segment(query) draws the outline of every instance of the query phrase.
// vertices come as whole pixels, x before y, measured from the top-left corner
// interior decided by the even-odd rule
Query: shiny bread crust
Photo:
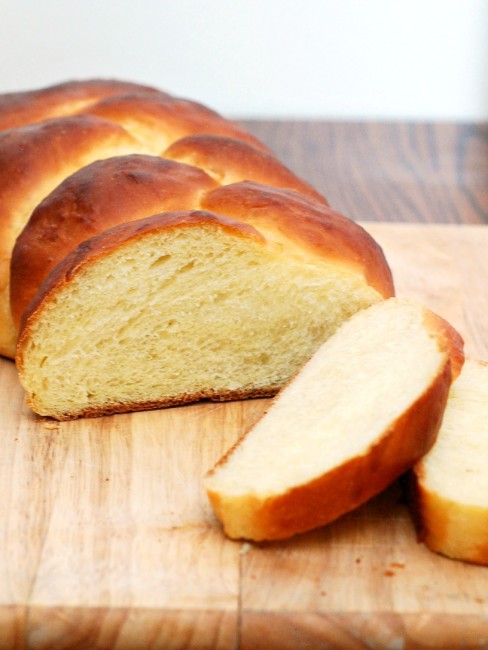
[[[274,187],[291,189],[305,195],[309,196],[328,206],[327,200],[309,184],[299,178],[270,153],[251,143],[232,137],[200,134],[182,138],[176,141],[165,150],[164,157],[177,161],[186,163],[204,169],[222,186],[246,180]]]
[[[152,93],[166,96],[166,94],[150,86],[136,83],[110,79],[90,79],[88,80],[73,80],[38,89],[0,94],[0,130],[5,130],[36,123],[54,117],[73,114],[92,104],[111,96],[137,92],[147,94]]]
[[[83,113],[101,117],[120,124],[154,149],[160,148],[159,153],[172,143],[186,136],[198,134],[214,134],[235,138],[251,144],[267,152],[267,147],[260,141],[234,122],[227,120],[215,111],[195,101],[164,95],[133,93],[125,95],[109,97],[82,110]]]

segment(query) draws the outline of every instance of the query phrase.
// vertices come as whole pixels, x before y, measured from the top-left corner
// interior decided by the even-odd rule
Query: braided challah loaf
[[[208,398],[216,399],[273,394],[335,329],[355,312],[394,294],[391,274],[381,249],[359,225],[333,211],[323,196],[279,162],[265,146],[239,127],[199,104],[131,84],[92,81],[0,98],[0,124],[13,127],[0,134],[1,223],[0,276],[0,353],[13,358],[20,329],[17,362],[29,404],[39,413],[61,418],[137,409]]]

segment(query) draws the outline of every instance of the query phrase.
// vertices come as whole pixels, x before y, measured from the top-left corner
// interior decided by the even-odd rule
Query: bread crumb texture
[[[61,419],[71,417],[169,404],[201,398],[216,398],[246,393],[270,394],[276,391],[348,317],[380,299],[379,294],[366,284],[363,277],[325,263],[307,264],[251,235],[219,226],[217,222],[146,232],[91,258],[50,291],[30,317],[22,335],[17,362],[28,402],[35,412]]]

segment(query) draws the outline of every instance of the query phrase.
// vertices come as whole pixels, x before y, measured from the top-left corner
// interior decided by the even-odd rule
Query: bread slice
[[[432,550],[452,558],[487,565],[488,561],[488,467],[486,459],[488,452],[488,363],[467,359],[460,375],[452,386],[442,425],[436,443],[429,453],[416,464],[412,472],[414,484],[412,507],[414,517],[419,528],[420,539]]]
[[[355,312],[383,299],[392,291],[391,275],[379,248],[359,226],[333,214],[315,214],[299,195],[268,190],[276,201],[264,210],[266,192],[250,185],[249,195],[261,197],[261,212],[244,214],[242,220],[207,211],[165,213],[119,225],[84,242],[51,272],[24,315],[18,344],[16,361],[29,405],[35,412],[60,419],[173,405],[204,399],[225,399],[273,395],[337,327]],[[296,206],[292,225],[282,204]]]
[[[211,502],[229,537],[256,540],[271,540],[284,538],[327,524],[372,497],[409,468],[432,446],[441,421],[452,377],[458,373],[463,360],[462,339],[450,325],[421,305],[392,298],[355,315],[331,337],[277,397],[266,414],[215,467],[205,479],[205,485]]]

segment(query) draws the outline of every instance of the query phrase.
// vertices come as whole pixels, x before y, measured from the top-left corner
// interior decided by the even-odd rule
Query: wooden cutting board
[[[398,485],[330,526],[285,542],[257,545],[226,540],[213,518],[201,486],[201,476],[264,410],[267,400],[210,404],[62,423],[37,419],[26,409],[12,362],[0,361],[1,446],[0,453],[0,648],[82,649],[194,648],[264,650],[306,648],[388,649],[437,648],[488,648],[488,569],[438,557],[418,543]],[[383,246],[394,273],[398,295],[416,297],[451,321],[465,337],[467,354],[488,359],[488,226],[435,226],[400,224],[367,224],[368,228]]]

